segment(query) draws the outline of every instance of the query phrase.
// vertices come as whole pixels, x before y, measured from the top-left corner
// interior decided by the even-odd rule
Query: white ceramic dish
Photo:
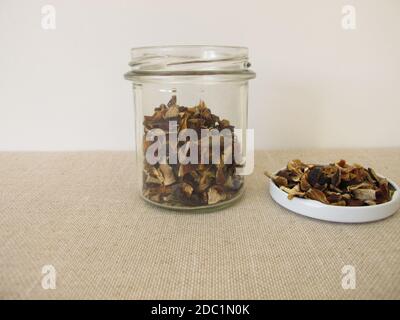
[[[324,204],[318,201],[308,199],[296,198],[296,197],[291,200],[287,198],[288,194],[277,187],[274,182],[270,179],[269,187],[269,191],[272,198],[280,205],[296,213],[309,217],[321,220],[345,223],[359,223],[370,222],[386,218],[394,214],[400,207],[400,187],[392,181],[387,179],[394,187],[396,189],[390,202],[372,206],[352,207],[345,207],[329,205]]]

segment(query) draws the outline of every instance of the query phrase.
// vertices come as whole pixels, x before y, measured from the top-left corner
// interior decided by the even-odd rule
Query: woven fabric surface
[[[289,159],[298,158],[308,162],[328,163],[341,158],[375,168],[380,173],[400,183],[400,149],[377,149],[373,150],[317,150],[261,151],[256,153],[256,165],[254,173],[246,179],[246,193],[240,201],[231,207],[211,213],[185,213],[156,208],[144,202],[139,196],[134,152],[22,153],[0,153],[0,299],[81,299],[329,299],[400,298],[400,212],[382,221],[365,224],[343,224],[323,222],[294,214],[276,204],[269,196],[264,169],[274,171],[284,166]],[[342,268],[346,265],[354,266],[356,273],[356,288],[347,290],[342,288]],[[56,289],[42,289],[43,265],[53,265],[56,271]]]

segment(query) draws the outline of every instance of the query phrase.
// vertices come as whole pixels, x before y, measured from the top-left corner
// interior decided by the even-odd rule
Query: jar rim
[[[154,49],[171,49],[190,48],[216,48],[227,49],[242,50],[248,53],[248,47],[243,46],[225,45],[212,45],[192,44],[186,44],[184,45],[164,45],[144,46],[140,46],[131,48],[131,52],[140,50],[149,49],[153,50]]]
[[[239,75],[243,78],[255,78],[255,73],[249,69],[250,63],[248,60],[248,48],[240,46],[200,45],[171,45],[169,46],[154,46],[136,47],[131,49],[131,60],[129,64],[132,70],[125,74],[125,78],[129,80],[133,80],[138,77],[159,76],[189,76],[212,75]]]

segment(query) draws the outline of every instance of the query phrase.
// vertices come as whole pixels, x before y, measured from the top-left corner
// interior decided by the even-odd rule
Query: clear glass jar
[[[133,48],[131,52],[131,71],[125,74],[125,78],[133,83],[135,111],[137,160],[143,198],[153,204],[167,208],[188,210],[220,207],[232,203],[242,195],[244,190],[244,178],[239,172],[245,163],[248,87],[248,80],[255,77],[255,73],[249,70],[248,49],[243,47],[209,46],[165,46]]]

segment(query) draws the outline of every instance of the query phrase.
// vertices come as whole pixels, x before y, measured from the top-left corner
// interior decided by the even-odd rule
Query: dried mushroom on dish
[[[364,206],[380,204],[390,201],[395,190],[388,180],[377,175],[372,168],[366,168],[357,164],[351,165],[347,164],[345,160],[341,160],[335,163],[327,165],[306,164],[301,161],[296,159],[289,162],[286,168],[273,175],[265,171],[265,173],[279,188],[287,193],[289,199],[297,197],[315,200],[329,205],[346,206]]]
[[[160,130],[166,136],[162,143],[165,147],[165,161],[153,164],[145,158],[144,162],[143,183],[143,196],[148,200],[169,206],[198,207],[215,204],[235,198],[242,189],[243,178],[237,174],[236,170],[239,166],[232,155],[235,148],[239,148],[238,142],[234,138],[234,128],[228,120],[223,120],[211,113],[203,101],[192,107],[179,106],[174,95],[167,105],[163,104],[154,109],[153,115],[144,117],[144,128],[145,134],[152,129]],[[196,148],[198,156],[204,155],[209,161],[205,163],[200,162],[194,163],[183,163],[179,161],[173,162],[173,150],[178,153],[188,145],[187,141],[173,140],[173,135],[178,135],[186,129],[190,129],[197,134],[197,137],[202,137],[201,131],[221,130],[227,129],[233,136],[227,149],[222,141],[217,157],[214,153],[214,149],[207,144],[211,138],[197,138],[189,142]],[[143,139],[143,151],[145,155],[152,142]],[[176,128],[171,130],[171,121],[176,122]],[[220,158],[216,163],[210,161],[216,157]],[[232,160],[228,163],[228,152]],[[225,138],[217,138],[222,140]]]

